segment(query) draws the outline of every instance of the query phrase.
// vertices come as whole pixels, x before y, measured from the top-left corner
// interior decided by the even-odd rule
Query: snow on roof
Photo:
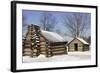
[[[61,36],[56,33],[47,31],[42,30],[42,32],[45,38],[49,40],[49,41],[56,42],[63,42],[64,40]]]
[[[76,39],[78,39],[80,41],[84,44],[90,44],[88,43],[84,40],[82,38],[76,37]]]

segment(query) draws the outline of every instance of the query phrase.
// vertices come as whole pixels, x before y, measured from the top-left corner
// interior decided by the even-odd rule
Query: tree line
[[[85,32],[86,34],[87,29],[91,26],[89,26],[90,22],[90,20],[88,16],[84,13],[78,13],[72,12],[74,13],[70,13],[70,15],[66,14],[62,15],[63,23],[62,21],[63,26],[67,29],[67,31],[65,30],[66,32],[64,32],[66,36],[69,36],[74,38],[77,37],[81,37],[86,39],[89,40],[88,42],[90,42],[89,38],[90,40],[91,36],[86,37]],[[40,20],[39,20],[41,28],[46,31],[53,31],[54,28],[55,28],[58,22],[56,19],[58,17],[55,17],[52,13],[48,12],[42,12],[41,15]],[[62,32],[58,29],[56,30],[54,30],[54,32],[56,32],[60,34],[63,34],[63,32]],[[23,15],[23,23],[24,21],[26,19]],[[24,22],[23,25],[24,28],[26,25]],[[68,31],[70,33],[67,33],[67,32]]]

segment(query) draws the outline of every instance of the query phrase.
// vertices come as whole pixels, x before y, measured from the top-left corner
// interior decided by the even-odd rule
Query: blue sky
[[[30,25],[30,24],[36,24],[36,25],[39,25],[40,24],[40,21],[39,21],[41,17],[41,15],[45,11],[23,10],[23,13],[22,14],[25,17],[25,21],[24,21],[25,24]],[[61,16],[62,14],[65,14],[60,12],[48,12],[54,15],[53,16],[55,16],[57,21],[59,21],[59,23],[56,24],[61,27],[62,19]],[[59,21],[60,20],[60,21]]]
[[[22,15],[25,19],[23,21],[24,24],[30,25],[31,24],[40,25],[40,22],[41,16],[44,11],[28,10],[23,10],[22,13]],[[53,15],[56,19],[57,23],[56,26],[57,27],[53,30],[60,29],[60,31],[65,32],[65,31],[67,27],[65,28],[64,24],[63,23],[63,17],[61,16],[65,15],[63,14],[70,15],[74,12],[58,12],[50,11],[49,13]],[[90,31],[90,21],[87,23],[88,26],[89,24],[86,34],[87,36],[91,34]],[[82,13],[88,16],[89,20],[90,20],[91,17],[90,18],[91,14],[89,13]],[[68,39],[69,36],[64,36],[67,37],[66,39]],[[68,31],[67,33],[69,33]],[[61,36],[63,36],[62,34]],[[84,20],[85,22],[85,19]]]

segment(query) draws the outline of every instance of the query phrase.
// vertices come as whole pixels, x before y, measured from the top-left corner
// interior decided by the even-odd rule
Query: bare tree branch
[[[68,15],[68,14],[63,16],[64,22],[64,23],[66,27],[70,33],[71,36],[73,37],[77,37],[81,36],[85,29],[87,29],[89,20],[87,14],[79,13],[70,13],[70,15]]]
[[[43,12],[41,15],[40,23],[43,29],[48,31],[52,31],[52,30],[54,27],[56,23],[55,17],[50,13],[48,12]]]

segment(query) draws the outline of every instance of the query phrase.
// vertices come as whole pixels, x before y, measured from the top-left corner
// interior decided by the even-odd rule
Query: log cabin
[[[66,48],[67,42],[65,41],[52,41],[55,40],[57,37],[53,39],[49,39],[51,38],[51,36],[48,38],[47,36],[49,36],[49,34],[46,36],[46,34],[43,34],[46,32],[42,32],[39,26],[31,24],[31,25],[28,26],[28,30],[24,39],[23,40],[23,56],[37,57],[42,54],[46,56],[46,57],[50,57],[56,55],[67,54],[67,46]],[[55,34],[57,33],[52,33]]]
[[[72,41],[71,40],[68,44],[68,51],[74,52],[75,51],[88,51],[89,49],[89,43],[86,42],[86,41],[79,37],[74,38]]]

